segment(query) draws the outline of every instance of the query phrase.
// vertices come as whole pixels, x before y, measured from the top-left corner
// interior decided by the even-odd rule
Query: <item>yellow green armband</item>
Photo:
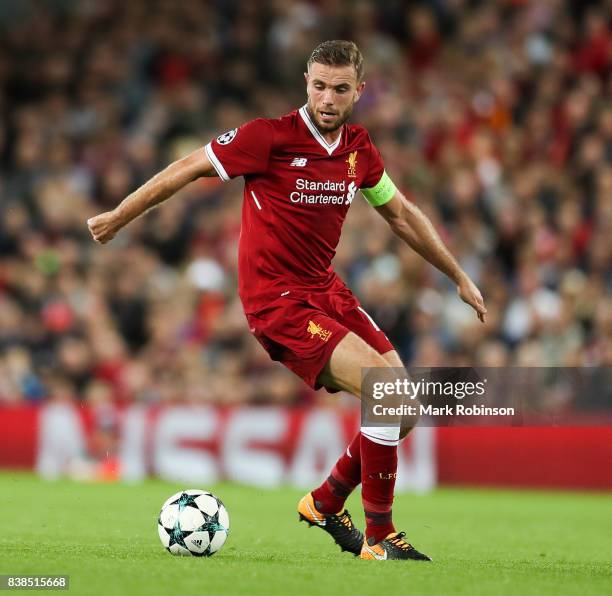
[[[382,206],[391,200],[397,189],[393,182],[387,174],[385,170],[380,180],[373,188],[364,188],[360,189],[367,201],[374,207]]]

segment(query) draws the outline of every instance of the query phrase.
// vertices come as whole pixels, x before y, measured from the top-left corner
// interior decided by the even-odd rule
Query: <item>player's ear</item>
[[[355,102],[359,101],[360,98],[364,90],[366,85],[365,81],[363,81],[357,85],[355,93]]]
[[[309,74],[310,73],[306,72],[305,71],[304,76],[306,83],[308,83],[309,79]]]

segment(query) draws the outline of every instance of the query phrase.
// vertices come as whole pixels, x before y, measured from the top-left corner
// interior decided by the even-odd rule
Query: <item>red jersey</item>
[[[330,145],[317,130],[305,106],[279,119],[256,119],[218,137],[204,147],[207,155],[222,180],[244,175],[245,183],[239,251],[239,293],[246,313],[254,313],[280,295],[293,291],[326,292],[339,280],[331,267],[345,217],[358,189],[375,187],[384,173],[383,160],[363,126],[345,124],[337,141]]]

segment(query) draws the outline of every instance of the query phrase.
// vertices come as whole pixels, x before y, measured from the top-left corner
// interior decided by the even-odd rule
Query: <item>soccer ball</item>
[[[180,491],[168,498],[162,506],[158,520],[158,534],[163,545],[172,555],[199,556],[211,556],[220,550],[227,538],[229,531],[229,517],[226,508],[218,498],[209,492],[195,489]]]

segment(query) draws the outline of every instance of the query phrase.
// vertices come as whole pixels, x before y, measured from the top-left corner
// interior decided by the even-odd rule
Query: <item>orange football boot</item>
[[[401,532],[390,534],[384,539],[376,544],[372,536],[369,540],[364,540],[360,554],[360,559],[375,560],[414,560],[431,561],[430,557],[418,551],[410,544],[405,539],[405,532]]]
[[[339,545],[342,551],[348,551],[358,557],[362,551],[362,545],[364,541],[364,536],[353,524],[350,514],[346,509],[336,514],[328,514],[320,512],[317,508],[312,493],[308,493],[298,502],[298,511],[300,521],[306,521],[309,526],[315,526],[324,530],[333,538],[335,543]]]

